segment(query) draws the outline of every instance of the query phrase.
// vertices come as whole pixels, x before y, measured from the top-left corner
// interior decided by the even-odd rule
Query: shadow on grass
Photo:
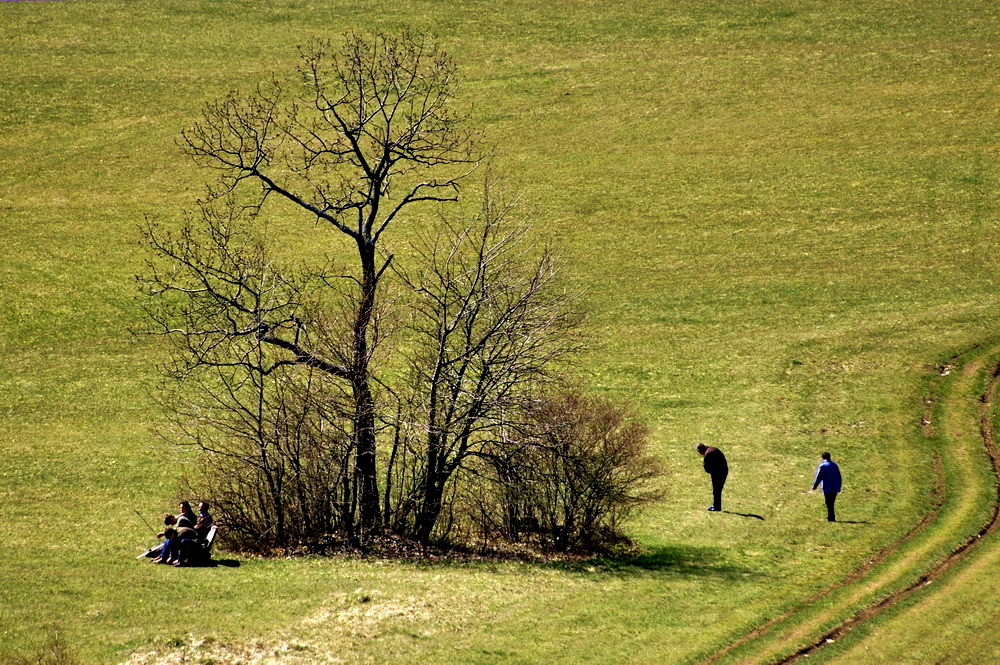
[[[766,519],[762,516],[757,514],[743,513],[735,512],[733,511],[723,510],[722,513],[726,514],[730,514],[745,517],[754,518],[763,521]]]
[[[211,559],[209,560],[190,563],[183,567],[209,568],[222,567],[238,568],[241,564],[240,561],[235,559]],[[145,560],[150,559],[148,554]]]
[[[836,520],[837,523],[846,524],[851,524],[864,525],[873,524],[873,522],[867,521],[863,521],[841,520]]]
[[[748,569],[728,563],[720,550],[715,548],[676,545],[653,548],[638,554],[615,557],[604,556],[572,562],[562,562],[550,564],[555,567],[574,572],[600,572],[626,576],[633,575],[663,574],[696,577],[711,577],[727,579],[740,578],[752,572]]]
[[[203,567],[232,567],[230,568],[240,567],[240,561],[235,559],[214,559],[202,566]]]

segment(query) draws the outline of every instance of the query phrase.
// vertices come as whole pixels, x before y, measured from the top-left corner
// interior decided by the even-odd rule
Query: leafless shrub
[[[225,526],[228,547],[258,551],[312,542],[335,530],[351,531],[353,503],[357,500],[350,465],[353,453],[348,420],[343,413],[344,405],[331,398],[324,374],[307,368],[248,382],[257,392],[257,401],[235,418],[232,411],[222,410],[215,416],[198,422],[197,436],[191,442],[199,447],[198,467],[189,480],[197,495],[212,497],[217,520]]]
[[[493,473],[493,496],[500,510],[482,510],[483,517],[491,515],[493,519],[481,525],[508,540],[534,539],[557,550],[593,550],[620,539],[622,523],[638,509],[662,496],[656,482],[662,472],[659,463],[648,451],[649,429],[624,408],[605,399],[586,396],[575,390],[564,389],[537,401],[529,410],[527,428],[511,433],[512,437],[489,456]]]

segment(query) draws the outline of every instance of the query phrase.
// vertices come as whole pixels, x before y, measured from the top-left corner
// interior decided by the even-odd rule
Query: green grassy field
[[[978,343],[995,343],[1000,322],[999,8],[992,2],[428,2],[94,2],[0,2],[0,220],[5,253],[0,280],[0,662],[31,656],[57,634],[81,663],[248,662],[270,653],[277,662],[568,663],[698,663],[709,659],[775,617],[790,616],[772,632],[722,656],[730,661],[767,662],[791,652],[864,605],[909,583],[987,519],[992,482],[969,420],[976,382],[958,383],[946,416],[955,422],[930,439],[920,431],[921,402],[940,362]],[[434,31],[459,64],[473,123],[498,142],[499,161],[542,211],[536,230],[564,256],[570,281],[583,289],[593,347],[579,370],[599,391],[631,399],[653,427],[655,448],[668,470],[667,499],[630,526],[649,554],[636,561],[576,565],[426,564],[312,559],[240,561],[241,566],[167,571],[132,558],[151,540],[134,510],[151,517],[173,507],[188,458],[153,438],[156,344],[127,333],[141,324],[132,277],[141,267],[135,224],[147,213],[176,221],[205,182],[174,144],[206,101],[293,65],[296,45],[312,37],[407,26]],[[989,540],[932,586],[830,650],[810,657],[841,662],[985,662],[997,656],[1000,639],[983,630],[1000,616],[993,575],[1000,546]],[[825,523],[821,496],[806,494],[821,450],[831,450],[846,474],[840,524]],[[725,515],[709,515],[710,486],[692,446],[702,440],[724,448],[732,466]],[[902,538],[935,509],[940,517],[862,580],[803,608],[803,602]],[[341,241],[280,214],[274,222],[294,249]],[[933,455],[942,454],[946,499],[935,507]]]

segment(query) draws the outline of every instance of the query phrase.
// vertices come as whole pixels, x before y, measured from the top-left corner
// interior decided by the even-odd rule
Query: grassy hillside
[[[998,333],[999,303],[998,6],[989,2],[504,2],[94,2],[0,2],[0,227],[6,251],[0,274],[0,656],[29,655],[58,633],[83,663],[115,663],[146,654],[279,651],[284,662],[440,662],[521,663],[698,662],[855,569],[867,557],[906,534],[933,507],[932,443],[920,431],[921,401],[937,363]],[[631,526],[650,554],[626,566],[428,565],[326,560],[244,561],[236,568],[165,570],[132,559],[151,538],[133,509],[149,517],[173,507],[187,457],[156,442],[148,432],[159,416],[151,398],[158,348],[127,333],[140,322],[132,277],[141,263],[135,226],[145,213],[176,221],[204,182],[173,142],[208,100],[293,65],[296,45],[311,37],[408,26],[436,31],[460,65],[473,122],[499,143],[499,159],[542,210],[537,232],[560,248],[571,280],[584,289],[594,347],[580,370],[600,391],[632,399],[654,427],[656,449],[670,471],[668,499]],[[831,450],[846,474],[840,525],[823,522],[822,497],[805,494],[821,450]],[[718,444],[731,460],[726,515],[707,514],[711,487],[692,448],[699,440]],[[291,247],[335,247],[340,240],[281,212],[275,222]],[[998,649],[971,621],[956,627],[951,644],[978,642],[978,655]],[[982,554],[966,575],[974,584],[991,559]]]

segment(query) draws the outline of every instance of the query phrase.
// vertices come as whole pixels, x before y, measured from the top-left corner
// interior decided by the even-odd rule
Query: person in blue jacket
[[[830,452],[823,452],[821,455],[823,461],[819,464],[812,489],[815,490],[822,483],[828,517],[828,521],[832,522],[836,521],[835,512],[835,502],[838,494],[841,490],[842,484],[842,477],[838,465],[832,461]]]

